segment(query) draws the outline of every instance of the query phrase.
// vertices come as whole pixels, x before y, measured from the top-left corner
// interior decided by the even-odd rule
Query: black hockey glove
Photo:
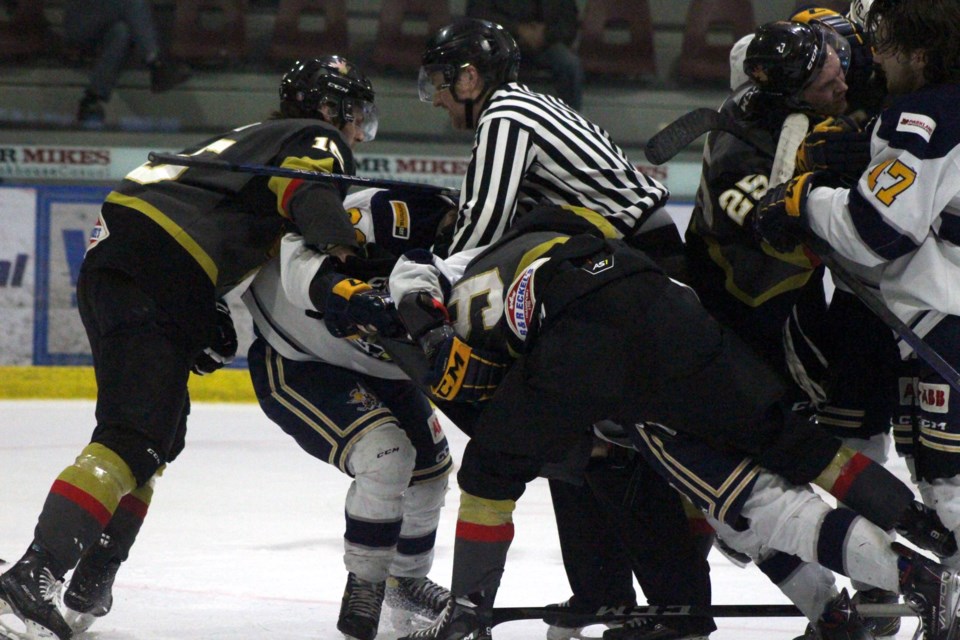
[[[366,282],[346,277],[342,277],[334,282],[328,295],[323,313],[324,324],[333,336],[351,339],[374,334],[381,334],[387,337],[396,337],[406,334],[393,302],[387,293],[375,290]]]
[[[807,228],[805,207],[808,194],[815,184],[818,173],[804,173],[781,185],[772,188],[757,202],[752,220],[754,231],[759,240],[765,240],[778,252],[787,253],[793,250],[801,242],[797,235],[798,231]]]
[[[827,118],[814,126],[813,130],[806,136],[797,152],[796,163],[796,170],[801,173],[816,171],[825,171],[832,175],[835,186],[849,187],[855,184],[868,166],[871,158],[870,147],[871,133],[867,130],[860,130],[854,122],[845,118]]]
[[[365,244],[357,254],[348,256],[343,260],[341,266],[337,267],[338,272],[350,277],[369,282],[377,278],[388,278],[398,258],[387,250],[375,244]]]
[[[480,402],[492,396],[509,367],[509,363],[502,362],[489,354],[473,348],[460,339],[450,322],[449,315],[445,306],[424,291],[406,295],[401,302],[398,311],[410,335],[419,343],[432,367],[423,382],[429,386],[432,393],[438,399],[456,402]]]
[[[221,300],[216,303],[217,317],[216,331],[213,343],[197,356],[191,370],[196,375],[204,375],[212,373],[230,363],[234,360],[238,347],[238,340],[228,305]]]

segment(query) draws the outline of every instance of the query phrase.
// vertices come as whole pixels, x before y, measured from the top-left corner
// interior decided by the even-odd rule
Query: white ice
[[[185,451],[158,483],[151,510],[134,550],[116,580],[114,610],[81,638],[101,640],[134,640],[343,639],[335,627],[346,573],[342,565],[343,501],[350,479],[303,452],[254,405],[194,404]],[[0,559],[16,561],[31,540],[36,518],[52,481],[86,444],[95,422],[92,401],[0,401]],[[516,532],[497,602],[497,606],[540,606],[569,597],[546,483],[540,479],[530,485],[515,511]],[[756,568],[739,569],[714,551],[711,557],[714,604],[788,603]],[[789,640],[803,633],[804,621],[798,618],[718,618],[719,629],[711,640]],[[432,578],[449,585],[458,496],[454,480],[441,521]],[[539,640],[545,637],[546,625],[538,621],[504,623],[494,628],[494,640]],[[446,431],[458,461],[467,439],[451,426]],[[391,640],[398,637],[384,617],[378,639]],[[910,638],[916,621],[906,618],[898,638]],[[898,459],[890,466],[903,479],[907,471]]]

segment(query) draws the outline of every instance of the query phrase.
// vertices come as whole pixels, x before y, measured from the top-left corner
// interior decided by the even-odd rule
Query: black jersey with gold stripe
[[[204,324],[213,308],[215,296],[228,292],[271,256],[283,231],[292,223],[312,245],[355,242],[353,230],[341,204],[346,189],[323,183],[212,169],[147,163],[131,171],[116,190],[108,194],[84,261],[83,269],[109,268],[127,273],[183,326],[192,331]],[[353,174],[355,170],[352,153],[336,128],[316,119],[276,119],[241,127],[184,150],[183,154],[241,164],[257,164],[323,172]]]

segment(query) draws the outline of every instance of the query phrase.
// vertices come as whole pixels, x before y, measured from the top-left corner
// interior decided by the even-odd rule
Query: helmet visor
[[[362,132],[364,141],[367,142],[374,140],[379,127],[379,114],[378,109],[374,102],[357,98],[344,98],[342,102],[343,122],[351,122]]]
[[[437,94],[445,89],[449,89],[456,78],[456,67],[445,64],[433,64],[429,65],[425,65],[420,68],[418,80],[418,92],[421,101],[428,103],[433,103]]]
[[[839,59],[842,71],[846,74],[850,66],[851,58],[851,47],[849,41],[832,28],[821,23],[813,23],[811,24],[823,34],[824,44],[835,52]],[[811,85],[815,81],[822,71],[827,58],[826,52],[820,56],[817,69],[813,72],[804,85],[804,87]]]

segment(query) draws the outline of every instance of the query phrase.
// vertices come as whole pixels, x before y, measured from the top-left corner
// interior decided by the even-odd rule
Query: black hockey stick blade
[[[888,308],[881,298],[861,282],[838,261],[832,248],[822,239],[809,231],[799,233],[800,239],[818,256],[834,277],[848,287],[866,307],[878,317],[906,343],[913,349],[917,356],[925,362],[953,388],[960,393],[960,373],[935,350]]]
[[[334,174],[256,164],[235,163],[170,153],[150,152],[147,159],[154,164],[167,164],[192,168],[198,168],[297,179],[320,182],[328,182],[372,188],[386,188],[401,189],[445,196],[455,200],[459,199],[459,190],[421,183],[362,177],[343,174]]]
[[[675,617],[682,616],[709,617],[805,617],[795,605],[781,604],[746,604],[742,605],[681,606],[661,606],[613,607],[608,611],[601,614],[574,614],[564,613],[561,618],[556,607],[495,607],[492,611],[492,625],[496,625],[511,621],[559,618],[565,626],[584,626],[600,623],[622,621],[638,617]],[[906,604],[863,604],[856,607],[857,611],[866,617],[910,617],[918,614]]]
[[[725,131],[737,137],[767,156],[773,158],[776,151],[770,140],[757,132],[743,127],[724,113],[708,108],[699,108],[688,112],[659,131],[648,140],[644,150],[645,156],[652,164],[659,165],[668,161],[699,137],[714,130]]]

